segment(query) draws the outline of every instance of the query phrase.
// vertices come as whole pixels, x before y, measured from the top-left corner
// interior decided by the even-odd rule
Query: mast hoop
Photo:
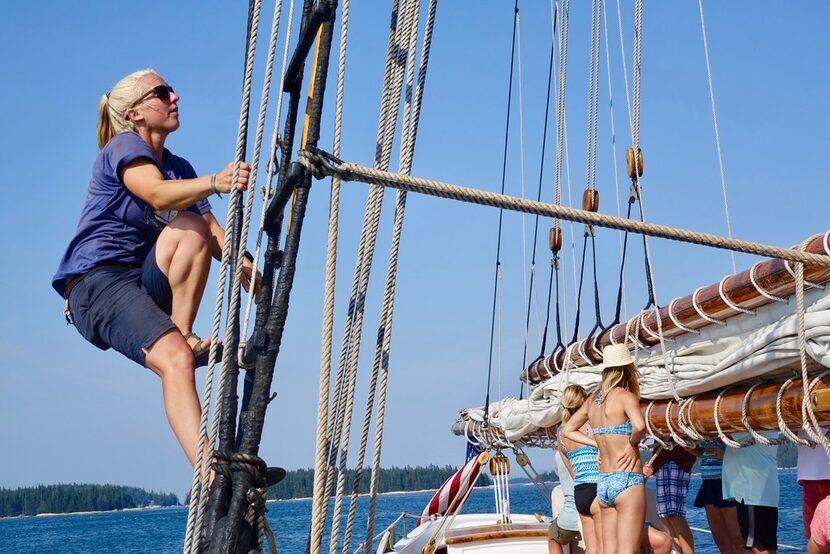
[[[700,331],[696,329],[683,325],[676,316],[673,309],[675,303],[680,299],[674,298],[670,303],[668,307],[668,314],[670,319],[675,326],[685,332],[699,335]]]
[[[649,437],[659,444],[662,448],[666,449],[670,449],[668,443],[659,438],[654,432],[652,428],[651,421],[651,412],[653,409],[655,401],[650,401],[645,411],[644,417],[646,428],[647,433]]]
[[[667,341],[674,342],[673,338],[663,336],[659,331],[656,333],[649,328],[644,319],[652,312],[649,310],[645,310],[638,316],[639,320],[639,327],[648,335],[653,339],[659,342],[661,341]],[[658,313],[655,317],[660,317]]]
[[[690,446],[683,438],[676,433],[672,425],[671,420],[671,409],[672,405],[675,401],[673,399],[669,399],[666,408],[666,413],[665,417],[667,426],[671,437],[675,444],[682,447],[686,447]],[[678,415],[678,420],[680,417]]]
[[[691,419],[690,410],[697,396],[696,395],[683,400],[679,403],[680,409],[678,419],[678,426],[693,440],[699,442],[705,438],[695,429]],[[685,421],[684,418],[684,411],[685,413]]]
[[[719,283],[718,290],[720,298],[724,301],[724,303],[732,309],[738,312],[750,315],[756,315],[756,311],[751,309],[744,308],[733,302],[729,298],[724,289],[725,280],[731,276],[727,275],[722,278]]]
[[[779,429],[783,435],[790,441],[800,446],[804,446],[812,448],[816,446],[816,443],[809,438],[805,439],[799,437],[788,428],[783,418],[781,406],[783,395],[789,387],[799,376],[793,376],[784,382],[780,388],[776,396],[776,415]]]
[[[723,326],[727,324],[725,321],[717,319],[705,313],[702,309],[698,303],[697,297],[699,293],[704,287],[700,287],[695,290],[692,296],[692,305],[695,310],[700,317],[710,323],[719,325]]]
[[[788,299],[781,297],[773,295],[762,288],[756,279],[754,274],[756,268],[761,262],[759,261],[752,265],[749,271],[749,275],[750,281],[758,293],[769,300],[781,303],[788,303]]]
[[[749,399],[753,391],[764,383],[762,381],[758,381],[747,390],[742,400],[741,411],[741,423],[757,442],[766,446],[780,445],[783,441],[780,439],[769,439],[753,429],[749,421],[748,414],[748,409]]]
[[[742,448],[754,444],[754,441],[738,442],[728,437],[722,430],[720,423],[720,404],[723,396],[726,392],[735,387],[732,385],[728,385],[721,390],[716,397],[713,411],[714,421],[717,431],[718,436],[722,442],[728,446],[735,448]]]

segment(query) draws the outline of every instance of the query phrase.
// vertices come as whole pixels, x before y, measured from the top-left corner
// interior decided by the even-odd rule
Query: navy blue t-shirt
[[[93,166],[92,175],[77,230],[62,259],[51,285],[63,297],[67,281],[70,276],[85,273],[101,262],[116,262],[140,265],[156,241],[161,230],[177,215],[179,211],[158,211],[129,191],[119,178],[119,170],[138,158],[145,158],[155,163],[167,180],[188,179],[198,177],[190,163],[165,149],[161,166],[155,158],[148,144],[136,132],[123,132],[112,138],[100,152]],[[198,214],[203,214],[210,211],[210,205],[207,200],[201,200],[185,210]]]

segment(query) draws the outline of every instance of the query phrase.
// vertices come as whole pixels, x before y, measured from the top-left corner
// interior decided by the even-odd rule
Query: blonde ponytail
[[[132,73],[124,77],[114,85],[111,91],[103,95],[99,100],[97,133],[98,145],[99,149],[103,148],[116,134],[126,131],[136,131],[135,126],[127,117],[127,113],[144,92],[141,87],[141,80],[148,75],[159,75],[156,71],[149,69],[144,69]]]
[[[587,397],[587,393],[585,389],[578,385],[570,385],[564,389],[560,401],[561,406],[564,410],[562,416],[562,424],[564,425],[577,410],[583,405],[585,400]]]

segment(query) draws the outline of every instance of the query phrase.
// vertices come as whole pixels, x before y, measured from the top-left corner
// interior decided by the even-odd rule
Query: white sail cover
[[[680,397],[688,397],[767,375],[788,364],[798,364],[799,346],[794,297],[788,303],[776,302],[760,307],[755,314],[743,314],[727,319],[724,325],[710,324],[696,333],[687,333],[665,342],[665,352],[659,344],[649,349],[640,349],[633,352],[640,374],[641,397],[654,400],[673,398],[672,388]],[[526,399],[507,398],[490,404],[489,424],[502,430],[507,440],[514,441],[540,428],[554,426],[560,419],[559,399],[560,391],[570,384],[578,384],[590,389],[600,382],[601,371],[597,366],[567,368],[536,387]],[[825,367],[830,367],[830,295],[822,289],[811,289],[805,292],[807,356]],[[462,410],[461,420],[483,421],[484,408]]]

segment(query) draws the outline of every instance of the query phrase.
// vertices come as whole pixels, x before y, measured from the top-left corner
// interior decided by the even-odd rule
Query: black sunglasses
[[[151,89],[132,104],[129,108],[134,108],[152,96],[157,96],[163,103],[169,103],[171,99],[171,95],[174,91],[173,87],[166,85],[159,85]]]

